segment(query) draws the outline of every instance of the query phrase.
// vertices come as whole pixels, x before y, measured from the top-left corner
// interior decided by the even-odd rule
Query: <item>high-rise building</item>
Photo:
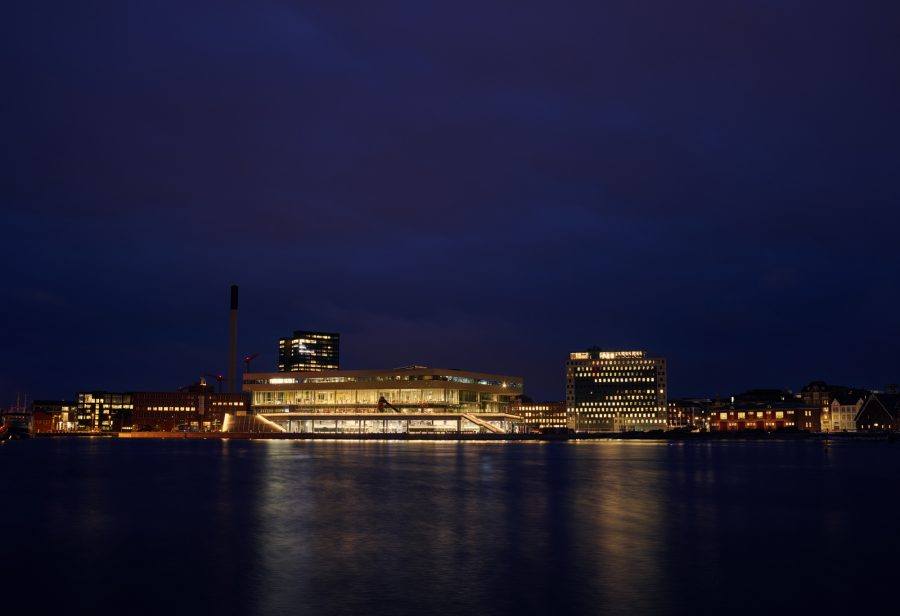
[[[666,362],[665,358],[650,358],[643,350],[607,351],[593,348],[586,351],[571,353],[567,365],[567,403],[570,427],[579,432],[636,431],[665,430],[667,423],[667,395]]]
[[[279,339],[278,358],[278,368],[280,372],[335,370],[340,370],[339,352],[340,334],[332,333],[296,330],[292,337]]]

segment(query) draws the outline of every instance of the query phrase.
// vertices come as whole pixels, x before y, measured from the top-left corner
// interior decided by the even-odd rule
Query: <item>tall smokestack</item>
[[[233,393],[237,391],[236,387],[237,365],[237,325],[238,303],[238,285],[231,285],[230,290],[230,307],[229,330],[229,351],[227,369],[227,387],[228,391]]]

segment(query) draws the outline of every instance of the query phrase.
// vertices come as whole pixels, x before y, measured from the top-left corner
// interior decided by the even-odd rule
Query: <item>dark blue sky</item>
[[[4,59],[2,177],[0,402],[23,390],[36,397],[69,397],[78,389],[167,389],[225,368],[228,283],[241,284],[240,353],[261,352],[256,368],[272,367],[277,337],[306,327],[342,331],[342,360],[349,369],[420,363],[524,375],[527,392],[538,398],[562,398],[565,354],[589,346],[650,349],[669,358],[671,394],[725,393],[752,387],[797,387],[814,378],[874,388],[900,379],[900,186],[900,9],[895,1],[627,0],[611,2],[283,2],[247,1],[81,2],[36,0],[8,8],[0,29]]]

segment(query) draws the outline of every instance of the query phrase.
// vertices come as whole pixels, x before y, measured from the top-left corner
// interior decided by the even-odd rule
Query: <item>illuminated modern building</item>
[[[244,391],[250,393],[253,413],[276,425],[280,431],[304,433],[393,433],[513,432],[521,429],[521,419],[509,413],[510,406],[522,392],[522,378],[456,370],[412,366],[390,370],[383,370],[276,373],[250,373],[244,375]]]
[[[545,430],[564,429],[568,428],[566,402],[516,402],[510,406],[510,413],[521,417],[524,425],[529,430]]]
[[[77,431],[100,432],[120,431],[123,425],[130,425],[133,407],[131,393],[96,392],[81,392],[77,394],[75,413],[75,427]]]
[[[571,353],[567,365],[567,402],[571,427],[577,432],[603,432],[665,430],[667,423],[667,395],[666,360],[662,358],[651,358],[643,351],[605,351],[594,348],[587,351]]]
[[[813,432],[821,431],[822,407],[800,403],[784,402],[786,403],[760,403],[732,404],[711,409],[710,414],[710,431],[717,432],[755,430],[763,431],[790,430]]]
[[[282,372],[334,370],[340,370],[339,352],[340,340],[340,334],[336,333],[317,332],[296,330],[292,337],[279,339],[278,360],[278,370]]]

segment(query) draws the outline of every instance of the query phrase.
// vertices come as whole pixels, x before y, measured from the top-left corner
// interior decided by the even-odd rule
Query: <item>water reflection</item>
[[[594,470],[588,471],[589,465],[581,465],[585,472],[579,481],[587,488],[573,491],[574,513],[573,524],[577,534],[585,540],[582,546],[588,548],[577,555],[576,561],[590,563],[584,579],[592,580],[591,593],[582,597],[585,610],[591,605],[608,606],[620,605],[644,612],[658,605],[660,600],[659,571],[665,539],[663,525],[666,507],[662,473],[658,460],[664,450],[656,446],[637,446],[628,442],[613,442],[602,448],[580,448],[579,452],[588,451]]]
[[[647,583],[661,578],[664,508],[661,472],[647,467],[658,466],[659,447],[637,449],[629,443],[577,450],[574,466],[571,447],[564,445],[401,443],[271,443],[266,447],[266,481],[258,506],[256,535],[262,564],[258,600],[261,611],[299,610],[310,613],[358,613],[379,605],[389,613],[473,610],[503,614],[515,610],[551,610],[567,601],[587,609],[598,602],[639,607],[657,605],[658,593],[647,593]]]
[[[82,440],[71,439],[10,444],[0,453],[9,482],[3,496],[4,523],[12,530],[0,573],[11,585],[33,595],[50,583],[56,592],[42,595],[42,607],[71,610],[73,596],[82,609],[102,612],[112,605],[129,605],[129,612],[195,611],[227,614],[646,613],[750,612],[765,609],[826,609],[875,599],[877,593],[859,597],[858,587],[891,588],[891,567],[900,539],[891,524],[871,525],[897,506],[894,485],[900,469],[900,449],[885,443],[693,443],[614,441],[575,444],[232,441],[203,442]],[[862,530],[875,528],[879,540],[869,540]]]

